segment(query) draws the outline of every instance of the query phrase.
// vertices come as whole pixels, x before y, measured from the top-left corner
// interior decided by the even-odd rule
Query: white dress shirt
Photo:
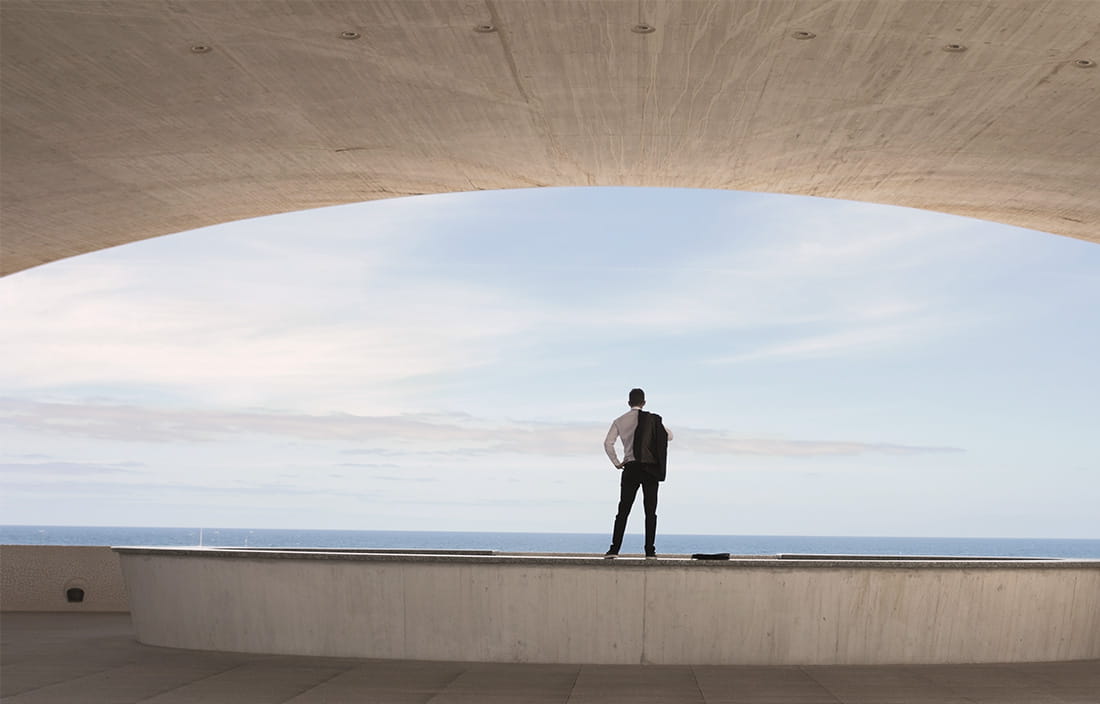
[[[626,463],[634,460],[633,447],[634,434],[638,423],[638,412],[642,407],[632,407],[629,411],[613,421],[610,427],[604,442],[605,451],[615,467],[620,468]],[[621,440],[624,452],[623,462],[619,461],[615,446],[616,439]],[[672,433],[665,427],[669,442],[673,439]]]

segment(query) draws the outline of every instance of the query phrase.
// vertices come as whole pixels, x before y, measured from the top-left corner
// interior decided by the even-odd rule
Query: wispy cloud
[[[406,284],[389,286],[383,295],[358,294],[359,309],[338,320],[327,320],[329,300],[315,297],[298,320],[288,309],[260,299],[246,306],[239,301],[246,285],[209,300],[165,298],[156,294],[134,295],[125,287],[97,297],[78,289],[42,287],[38,296],[31,292],[25,305],[12,305],[6,313],[6,333],[22,342],[9,348],[0,379],[8,389],[49,389],[69,386],[142,387],[242,404],[345,394],[352,387],[361,398],[382,385],[424,375],[452,373],[493,363],[498,354],[491,341],[502,335],[520,334],[527,326],[520,313],[501,308],[497,294],[471,286],[426,285],[414,288]]]
[[[724,433],[689,429],[677,435],[677,443],[684,435],[684,444],[692,451],[702,454],[725,455],[748,455],[798,457],[856,456],[869,454],[892,455],[896,456],[953,453],[965,452],[961,448],[942,446],[907,445],[894,443],[874,442],[808,440],[793,440],[777,438],[734,437]]]
[[[0,424],[27,431],[56,433],[100,439],[139,442],[204,442],[240,434],[260,434],[303,439],[360,442],[365,438],[375,438],[402,445],[451,443],[460,444],[495,444],[491,431],[403,416],[366,417],[349,414],[319,415],[208,410],[173,410],[124,405],[52,403],[6,398],[0,400]]]
[[[926,338],[930,330],[942,330],[945,326],[942,321],[915,320],[904,324],[890,324],[863,326],[836,332],[814,335],[800,335],[780,343],[758,345],[740,353],[711,359],[708,363],[717,365],[766,360],[802,359],[831,356],[842,353],[875,352],[894,346],[909,344]]]
[[[117,476],[122,475],[138,476],[140,464],[131,462],[112,464],[77,462],[51,461],[47,462],[17,463],[0,463],[0,474],[7,482],[18,476],[35,482],[62,479]]]
[[[211,410],[167,410],[132,406],[48,403],[0,398],[0,424],[28,432],[72,435],[126,442],[209,442],[229,436],[253,434],[327,441],[353,446],[370,437],[373,448],[345,447],[340,452],[391,458],[420,455],[476,455],[581,456],[598,454],[606,426],[601,423],[553,423],[541,421],[495,421],[463,415],[384,416],[281,414]],[[733,438],[712,429],[676,429],[675,448],[702,454],[742,454],[802,457],[867,454],[907,454],[960,451],[952,448],[915,446],[877,442],[781,440],[770,438]]]

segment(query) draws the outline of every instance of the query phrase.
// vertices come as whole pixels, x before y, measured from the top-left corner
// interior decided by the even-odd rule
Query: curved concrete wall
[[[129,609],[118,556],[107,546],[92,546],[0,545],[0,611],[24,611],[125,612]],[[83,601],[70,601],[67,593],[70,588],[82,589]]]
[[[1036,661],[1100,658],[1100,561],[830,561],[750,559],[713,563],[676,559],[644,560],[517,556],[436,556],[120,549],[138,640],[152,645],[251,652],[413,659],[531,662],[701,664],[844,664]]]

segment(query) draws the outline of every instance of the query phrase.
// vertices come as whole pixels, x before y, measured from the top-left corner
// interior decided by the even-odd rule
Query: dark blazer
[[[663,423],[661,416],[638,409],[638,423],[633,440],[633,451],[634,461],[639,463],[644,471],[654,476],[660,481],[664,481],[666,474],[668,435]]]

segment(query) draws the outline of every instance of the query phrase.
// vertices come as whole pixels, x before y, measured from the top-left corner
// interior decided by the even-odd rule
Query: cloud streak
[[[369,438],[372,448],[343,448],[342,453],[392,457],[436,454],[558,456],[586,456],[600,453],[606,426],[601,423],[555,423],[536,421],[493,421],[460,414],[424,416],[385,416],[282,414],[212,410],[171,410],[119,405],[50,403],[0,397],[0,424],[26,432],[85,436],[99,440],[172,443],[187,442],[210,442],[236,435],[264,435],[356,445]],[[768,438],[735,438],[714,430],[685,428],[675,430],[674,449],[702,454],[804,457],[871,454],[906,455],[962,451],[956,448],[920,446],[877,442],[791,440]]]
[[[800,335],[780,343],[762,345],[741,353],[708,360],[708,364],[719,365],[771,360],[795,360],[836,356],[841,353],[850,354],[858,351],[871,352],[928,338],[928,334],[945,326],[941,320],[916,320],[903,324],[890,324],[863,326],[819,335]]]
[[[133,467],[140,466],[136,463],[108,464],[76,462],[52,461],[48,462],[18,463],[0,463],[0,474],[7,482],[17,475],[36,481],[47,481],[55,479],[64,479],[128,475],[133,477],[142,473]]]
[[[811,457],[855,456],[870,454],[900,456],[963,453],[964,449],[945,446],[929,446],[876,442],[793,440],[773,438],[738,438],[711,431],[699,431],[689,430],[684,432],[685,442],[691,451],[702,454],[723,455],[754,455],[758,456]]]

